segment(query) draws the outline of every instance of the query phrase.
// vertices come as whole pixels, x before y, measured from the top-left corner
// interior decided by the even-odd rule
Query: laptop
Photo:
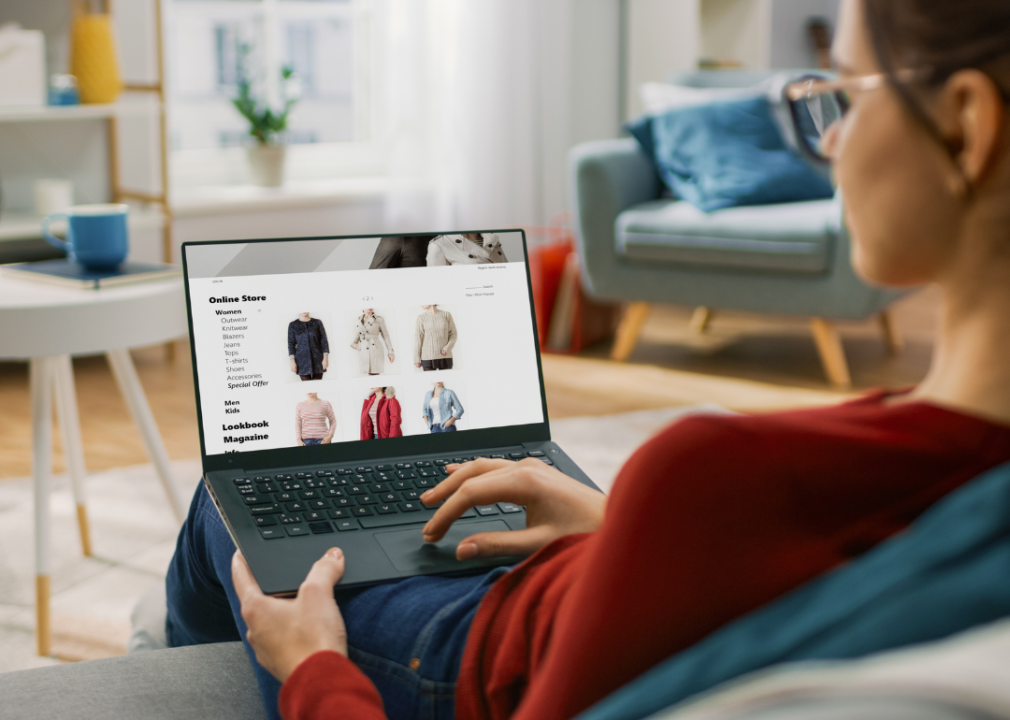
[[[516,562],[517,558],[455,560],[455,547],[462,538],[483,531],[513,531],[525,528],[525,508],[508,502],[468,509],[439,543],[424,543],[420,530],[436,511],[420,503],[419,495],[447,478],[446,465],[487,457],[516,461],[533,457],[598,490],[593,483],[551,438],[537,336],[525,234],[516,229],[415,236],[364,236],[198,242],[183,243],[182,253],[205,486],[264,593],[279,596],[293,595],[313,564],[329,547],[340,546],[348,559],[341,586],[362,587],[425,574],[456,575]]]

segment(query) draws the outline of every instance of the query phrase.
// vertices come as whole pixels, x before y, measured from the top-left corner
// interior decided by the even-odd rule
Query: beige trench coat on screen
[[[357,349],[360,371],[364,374],[375,374],[384,372],[386,356],[395,357],[394,348],[382,317],[374,314],[368,317],[359,317],[356,323],[351,345],[357,345]]]

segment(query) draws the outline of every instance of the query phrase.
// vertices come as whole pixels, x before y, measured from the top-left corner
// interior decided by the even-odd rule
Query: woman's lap
[[[485,574],[459,578],[421,577],[337,595],[348,633],[350,657],[375,684],[383,698],[388,718],[436,718],[453,717],[455,682],[471,621],[484,594],[507,569],[499,568]],[[277,718],[278,681],[259,665],[245,637],[246,629],[231,579],[231,560],[235,547],[202,483],[193,499],[186,523],[182,528],[166,581],[168,601],[167,635],[171,646],[242,640],[246,645],[268,713]]]

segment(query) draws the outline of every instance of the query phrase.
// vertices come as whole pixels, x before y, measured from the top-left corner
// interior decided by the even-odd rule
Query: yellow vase
[[[81,102],[87,104],[104,104],[114,102],[123,89],[123,85],[117,62],[110,16],[106,14],[77,15],[73,21],[71,33],[70,73],[77,77]]]

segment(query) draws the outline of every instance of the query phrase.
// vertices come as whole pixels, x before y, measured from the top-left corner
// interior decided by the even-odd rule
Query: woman
[[[445,388],[443,382],[435,382],[433,388],[426,393],[423,404],[423,418],[431,433],[456,432],[456,424],[462,416],[464,410],[456,395],[452,390]]]
[[[465,265],[497,263],[506,263],[507,259],[501,247],[501,243],[496,234],[466,233],[468,234],[438,236],[429,242],[426,257],[427,266]]]
[[[316,392],[309,392],[306,399],[296,405],[295,418],[295,438],[298,446],[329,444],[336,430],[336,418],[331,404],[327,401],[321,400]]]
[[[384,320],[381,316],[375,315],[372,308],[366,308],[358,318],[355,325],[351,346],[358,353],[359,369],[362,374],[373,375],[381,374],[384,370],[384,359],[387,355],[390,363],[395,362],[395,352]]]
[[[573,717],[629,681],[742,615],[857,556],[904,529],[937,500],[1010,456],[1010,133],[1006,103],[1010,93],[1010,14],[1005,0],[843,0],[834,50],[850,109],[822,138],[844,195],[856,270],[869,280],[899,286],[936,283],[945,301],[933,363],[925,380],[910,391],[874,393],[839,406],[754,416],[696,416],[676,423],[645,444],[624,466],[607,501],[535,460],[466,462],[422,498],[427,504],[445,502],[423,532],[435,541],[466,508],[504,500],[527,506],[527,530],[503,534],[479,534],[460,541],[456,556],[530,555],[519,567],[474,578],[419,578],[364,591],[336,606],[331,589],[343,572],[344,557],[335,547],[316,563],[294,601],[263,597],[239,554],[229,561],[227,537],[202,494],[194,500],[194,527],[180,543],[183,564],[191,542],[206,550],[229,598],[235,626],[227,638],[245,631],[260,663],[283,683],[281,707],[287,720],[324,717],[420,717],[423,706],[459,719],[559,720]],[[169,631],[175,612],[181,622],[201,610],[197,592],[170,601]],[[269,708],[277,685],[258,669]],[[397,617],[401,623],[395,638],[378,631]]]
[[[291,371],[299,376],[302,381],[321,380],[328,367],[328,344],[326,332],[322,322],[316,318],[312,318],[309,312],[301,312],[296,319],[289,324],[287,338],[290,367]]]
[[[416,368],[421,368],[425,371],[452,369],[453,365],[452,351],[457,339],[456,327],[452,314],[446,311],[438,309],[437,305],[424,305],[422,313],[418,315],[415,327],[414,352],[414,363]]]
[[[401,410],[399,402],[395,398],[395,389],[391,387],[373,387],[368,397],[364,400],[360,422],[360,440],[367,440],[402,436],[401,423]]]

